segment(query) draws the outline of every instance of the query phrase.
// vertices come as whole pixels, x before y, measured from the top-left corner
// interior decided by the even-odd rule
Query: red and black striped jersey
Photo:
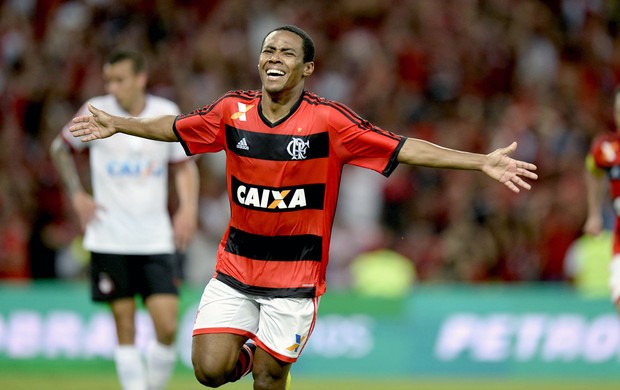
[[[332,225],[336,207],[342,168],[346,163],[374,170],[388,176],[397,166],[397,155],[406,138],[383,130],[364,120],[344,105],[304,92],[286,117],[273,124],[265,118],[261,109],[261,91],[234,91],[224,95],[209,105],[188,114],[179,115],[174,122],[174,131],[188,155],[225,150],[226,154],[226,174],[231,213],[229,225],[220,244],[217,255],[215,277],[233,287],[251,294],[275,297],[314,297],[325,293],[325,278]]]

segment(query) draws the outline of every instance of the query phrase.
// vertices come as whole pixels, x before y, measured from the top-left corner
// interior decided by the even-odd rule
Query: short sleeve
[[[223,101],[219,100],[209,105],[188,114],[182,114],[176,117],[173,127],[175,133],[187,155],[193,155],[208,152],[216,152],[224,149],[225,145],[225,140],[224,133],[221,129],[221,123],[223,115]]]
[[[333,102],[333,108],[329,112],[328,122],[332,147],[344,163],[350,164],[377,171],[385,176],[389,176],[398,165],[397,156],[406,138],[380,128],[363,119],[345,106]]]

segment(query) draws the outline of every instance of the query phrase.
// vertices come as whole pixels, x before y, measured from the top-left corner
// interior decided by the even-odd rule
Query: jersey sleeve
[[[175,133],[187,155],[192,155],[209,152],[217,152],[223,150],[225,146],[225,132],[222,128],[222,122],[225,99],[219,99],[211,104],[187,114],[178,115],[175,120],[173,127]]]
[[[332,147],[343,162],[349,164],[377,171],[385,176],[389,176],[398,165],[397,156],[407,137],[400,136],[375,126],[360,117],[347,107],[337,103],[333,103],[333,109],[329,111],[328,125],[330,132],[330,138],[335,138]]]

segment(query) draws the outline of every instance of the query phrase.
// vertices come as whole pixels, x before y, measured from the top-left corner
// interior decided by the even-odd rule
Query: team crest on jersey
[[[250,110],[255,106],[253,104],[249,105],[243,104],[245,103],[238,102],[238,109],[239,111],[231,115],[231,119],[235,120],[246,121],[247,121],[246,114],[249,110]]]
[[[309,140],[305,140],[301,138],[293,137],[287,146],[287,151],[291,156],[293,160],[301,160],[306,159],[306,154],[307,150],[310,146]]]

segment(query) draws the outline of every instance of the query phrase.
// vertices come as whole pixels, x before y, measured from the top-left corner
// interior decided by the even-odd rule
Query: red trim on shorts
[[[194,329],[192,335],[193,336],[204,334],[222,334],[220,333],[233,334],[243,336],[253,339],[256,337],[253,333],[241,329],[231,328],[222,327],[220,328],[206,328]]]
[[[312,299],[312,300],[314,307],[314,312],[313,319],[311,323],[309,331],[304,344],[302,345],[300,350],[298,356],[300,356],[308,341],[314,329],[316,322],[318,311],[319,296]]]
[[[295,363],[297,360],[297,358],[292,358],[288,356],[282,355],[274,351],[265,345],[263,342],[256,338],[257,339],[253,339],[254,341],[257,345],[259,347],[268,353],[273,357],[281,361],[288,363]]]
[[[272,356],[277,359],[283,361],[287,363],[292,363],[296,362],[297,358],[292,358],[278,353],[269,348],[252,333],[250,332],[234,328],[228,328],[223,327],[219,328],[207,328],[195,329],[191,335],[194,336],[205,334],[219,334],[224,333],[229,334],[233,334],[247,337],[255,342],[257,346],[264,350]]]

